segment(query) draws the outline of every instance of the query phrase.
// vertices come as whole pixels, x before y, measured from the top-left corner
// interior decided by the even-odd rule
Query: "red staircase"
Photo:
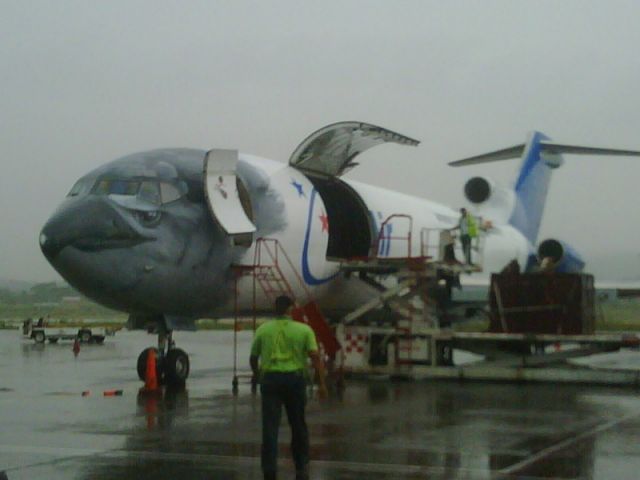
[[[256,243],[253,266],[241,267],[240,274],[253,276],[254,282],[253,290],[254,306],[254,312],[256,308],[256,292],[258,285],[272,303],[278,295],[286,295],[294,300],[295,306],[292,316],[295,320],[308,324],[314,331],[317,339],[325,353],[330,359],[334,359],[337,352],[341,347],[332,329],[327,322],[295,266],[277,239],[265,238],[258,238]],[[304,299],[298,298],[290,282],[295,280],[299,287],[298,292],[302,291]],[[285,271],[289,275],[288,280]]]
[[[341,348],[340,344],[335,336],[333,329],[331,328],[322,314],[316,302],[312,301],[294,310],[292,317],[296,320],[308,324],[315,332],[317,340],[321,344],[325,354],[331,359],[334,359],[336,354]]]

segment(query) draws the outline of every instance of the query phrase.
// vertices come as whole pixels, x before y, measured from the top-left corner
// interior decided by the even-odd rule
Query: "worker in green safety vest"
[[[461,215],[457,226],[451,230],[460,230],[460,240],[467,265],[472,265],[471,250],[471,243],[473,238],[477,237],[478,231],[476,220],[464,207],[459,210]]]
[[[296,469],[296,480],[305,480],[309,478],[308,466],[309,462],[309,437],[305,417],[306,393],[306,375],[309,357],[317,373],[320,399],[327,396],[323,363],[319,353],[315,335],[312,329],[306,324],[292,320],[290,316],[293,303],[288,296],[279,296],[275,302],[276,318],[260,326],[256,332],[251,351],[250,363],[255,378],[259,378],[262,401],[262,468],[265,480],[276,480],[277,465],[278,435],[282,406],[285,408],[291,429],[291,449]]]

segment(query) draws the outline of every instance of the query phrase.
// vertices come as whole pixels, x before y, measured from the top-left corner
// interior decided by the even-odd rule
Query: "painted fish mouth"
[[[139,244],[151,240],[143,237],[123,237],[119,238],[117,237],[109,238],[90,237],[86,238],[79,238],[68,245],[85,252],[94,252],[103,250],[123,248],[129,248]]]
[[[85,197],[65,206],[52,216],[43,228],[39,240],[41,249],[46,258],[50,261],[54,260],[63,249],[70,246],[85,252],[95,252],[103,250],[131,247],[155,239],[139,232],[130,224],[117,207],[110,203],[107,199],[98,197]]]

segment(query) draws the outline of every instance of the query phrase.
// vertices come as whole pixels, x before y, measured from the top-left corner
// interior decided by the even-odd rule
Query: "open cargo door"
[[[356,257],[366,257],[370,255],[373,241],[377,234],[377,228],[368,207],[355,189],[338,177],[357,165],[354,160],[357,156],[373,147],[386,143],[414,146],[418,145],[419,141],[380,127],[362,122],[349,121],[332,124],[324,127],[311,134],[295,149],[289,160],[290,166],[299,170],[313,183],[315,191],[322,199],[328,219],[329,237],[327,251],[327,259],[348,259]]]
[[[419,141],[377,126],[361,122],[348,121],[329,125],[318,130],[305,139],[296,149],[290,157],[289,164],[293,167],[312,174],[327,176],[340,176],[358,164],[353,161],[359,154],[377,145],[390,142],[404,145],[417,146]]]
[[[239,236],[254,233],[256,228],[248,216],[242,201],[240,189],[243,187],[236,175],[236,168],[238,160],[238,150],[213,149],[207,152],[204,163],[205,196],[211,213],[226,233],[232,236]],[[248,195],[244,191],[245,204],[248,200]]]

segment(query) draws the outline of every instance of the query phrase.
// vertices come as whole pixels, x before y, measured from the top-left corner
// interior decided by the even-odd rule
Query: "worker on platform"
[[[460,240],[467,265],[472,265],[471,250],[471,243],[473,238],[477,237],[478,231],[476,220],[465,208],[461,208],[460,213],[461,215],[457,227],[450,230],[460,230]]]
[[[308,370],[308,358],[310,358],[317,375],[320,399],[327,396],[323,362],[320,356],[314,332],[307,324],[291,320],[292,300],[286,296],[279,296],[275,302],[276,318],[262,325],[257,329],[251,350],[250,364],[255,378],[260,378],[262,402],[262,468],[265,480],[275,480],[277,472],[278,433],[282,409],[284,405],[291,430],[291,449],[296,470],[296,480],[305,480],[309,478],[309,437],[305,417],[306,393],[306,374]]]

